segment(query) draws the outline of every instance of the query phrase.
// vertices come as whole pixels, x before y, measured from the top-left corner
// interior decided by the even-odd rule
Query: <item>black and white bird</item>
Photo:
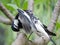
[[[43,34],[44,35],[48,38],[50,38],[49,35],[56,36],[56,34],[49,31],[48,30],[46,25],[45,27],[45,25],[41,23],[39,19],[33,15],[33,12],[32,14],[30,10],[24,10],[24,11],[20,9],[16,9],[18,10],[18,13],[12,23],[12,30],[16,31],[16,32],[20,31],[18,30],[22,28],[28,33],[34,32],[37,33],[38,32]]]

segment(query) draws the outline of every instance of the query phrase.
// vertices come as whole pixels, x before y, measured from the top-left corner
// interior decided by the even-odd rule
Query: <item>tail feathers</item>
[[[56,36],[56,34],[55,33],[48,31],[50,30],[45,30],[49,35]]]
[[[47,28],[47,26],[43,24],[43,27],[48,34],[54,36],[56,36],[56,34],[52,32],[50,32]]]

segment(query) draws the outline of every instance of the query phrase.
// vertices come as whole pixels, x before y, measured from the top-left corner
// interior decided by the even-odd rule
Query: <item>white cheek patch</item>
[[[14,21],[14,25],[18,26],[18,20],[15,19]]]

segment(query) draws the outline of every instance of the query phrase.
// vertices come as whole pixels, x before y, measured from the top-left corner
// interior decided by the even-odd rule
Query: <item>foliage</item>
[[[56,5],[57,0],[34,0],[34,14],[38,17],[40,18],[38,19],[42,20],[40,21],[44,23],[42,24],[48,25],[50,22],[50,18],[51,20],[52,13],[54,9],[55,3]],[[0,0],[0,2],[2,2],[7,9],[15,16],[17,12],[17,9],[20,8],[25,9],[23,10],[27,9],[28,5],[28,0]],[[5,39],[4,37],[5,41],[5,45],[11,45],[12,41],[15,39],[16,35],[16,33],[11,30],[11,26],[7,26],[1,23],[0,24],[4,27],[5,33]],[[57,45],[59,45],[60,43],[59,44],[60,38],[60,32],[59,34],[60,28],[60,22],[59,24],[60,20],[60,19],[59,19],[56,24],[56,26],[54,30],[55,33],[58,34],[56,37],[53,37],[54,41],[56,41]],[[5,15],[1,12],[0,10],[0,15]],[[47,45],[51,45],[52,43],[51,42]],[[37,10],[37,11],[36,12],[36,10]],[[33,37],[33,36],[32,35],[32,37]]]

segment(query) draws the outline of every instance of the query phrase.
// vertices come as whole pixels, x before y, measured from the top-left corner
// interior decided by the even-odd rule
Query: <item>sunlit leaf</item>
[[[56,28],[59,29],[60,27],[60,22],[57,22],[56,24]]]
[[[13,11],[14,10],[19,8],[14,4],[5,4],[6,8]]]
[[[22,0],[14,0],[17,6],[20,8],[20,1]]]
[[[21,7],[25,10],[26,10],[28,6],[28,2],[26,1],[25,0],[23,7]]]

